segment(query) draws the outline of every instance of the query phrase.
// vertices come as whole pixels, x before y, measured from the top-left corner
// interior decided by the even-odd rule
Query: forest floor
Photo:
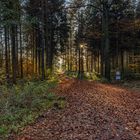
[[[137,91],[140,91],[140,80],[135,80],[137,81],[133,80],[135,81],[125,81],[123,84],[123,86],[129,89]]]
[[[136,90],[130,87],[131,83],[127,82],[123,86],[98,83],[100,82],[81,81],[74,79],[65,78],[58,86],[54,91],[57,94],[66,98],[67,103],[65,109],[52,109],[45,113],[33,124],[25,128],[18,137],[14,139],[21,140],[140,140],[140,91],[136,86]],[[138,84],[139,86],[139,82],[135,82]]]

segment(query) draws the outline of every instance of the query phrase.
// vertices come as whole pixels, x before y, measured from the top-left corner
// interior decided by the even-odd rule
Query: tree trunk
[[[12,54],[12,72],[13,82],[15,85],[16,81],[16,77],[17,69],[16,61],[17,63],[16,56],[16,27],[13,23],[11,26],[11,40],[12,52],[11,56]]]
[[[22,52],[23,54],[22,47],[22,35],[21,31],[22,33],[21,26],[20,24],[20,75],[22,79],[23,77],[23,63]]]
[[[6,78],[8,84],[9,82],[9,63],[8,52],[8,48],[7,35],[7,27],[5,27],[5,62],[6,60],[5,64],[6,72]]]
[[[45,11],[44,4],[44,0],[41,1],[41,8],[42,12],[41,16],[42,14],[41,18],[41,22],[42,20],[41,25],[41,46],[42,44],[41,48],[42,52],[41,53],[41,59],[42,67],[41,65],[42,76],[42,80],[46,79],[45,78],[45,69],[44,58],[45,54],[44,56],[45,50],[45,38],[44,25],[44,17],[45,19],[44,14],[44,9]]]
[[[107,6],[105,6],[104,11],[105,21],[104,25],[105,24],[104,28],[105,32],[105,47],[104,51],[105,59],[105,79],[106,77],[109,81],[110,79],[110,53],[109,49],[110,51],[109,38],[109,12]]]

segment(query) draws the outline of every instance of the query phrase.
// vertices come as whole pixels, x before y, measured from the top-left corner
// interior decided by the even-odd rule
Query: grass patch
[[[65,99],[60,97],[58,97],[54,94],[49,92],[49,88],[54,88],[58,82],[50,80],[52,81],[47,81],[41,82],[43,81],[29,82],[15,85],[10,88],[8,88],[4,85],[0,87],[0,139],[4,140],[12,133],[18,133],[23,128],[29,124],[33,123],[43,112],[48,110],[50,108],[55,107],[56,103],[57,103],[58,108],[64,108],[65,104]]]

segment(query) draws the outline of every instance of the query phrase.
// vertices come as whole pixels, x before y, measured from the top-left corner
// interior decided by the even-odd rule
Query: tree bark
[[[7,35],[8,31],[7,33],[7,27],[3,28],[5,29],[5,62],[6,60],[5,64],[6,72],[6,78],[8,84],[9,82],[9,60],[8,55],[9,57],[8,52],[8,48]]]
[[[14,84],[16,84],[16,80],[17,68],[16,61],[17,63],[16,56],[16,26],[17,25],[13,24],[11,26],[11,40],[12,52],[11,56],[12,54],[12,75],[13,79],[12,79]]]

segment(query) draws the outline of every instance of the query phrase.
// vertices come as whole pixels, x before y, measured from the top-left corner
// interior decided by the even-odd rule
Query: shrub
[[[7,135],[12,132],[13,132],[17,133],[20,129],[31,123],[33,123],[36,118],[42,113],[46,110],[51,107],[54,107],[54,103],[57,102],[61,108],[64,108],[65,102],[64,100],[59,97],[55,96],[55,94],[49,92],[49,89],[55,87],[57,83],[56,81],[37,81],[35,82],[27,82],[23,85],[17,84],[19,85],[15,85],[11,88],[7,88],[6,86],[1,86],[0,89],[1,93],[0,104],[0,139],[4,139],[9,136]]]

